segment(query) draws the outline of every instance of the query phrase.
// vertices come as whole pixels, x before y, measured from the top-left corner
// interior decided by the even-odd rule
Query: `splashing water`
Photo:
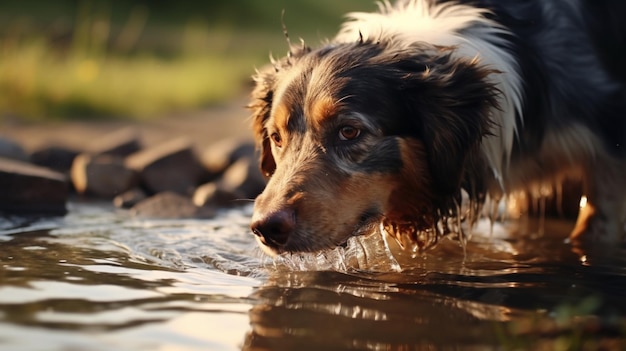
[[[437,222],[433,223],[431,228],[424,228],[416,223],[426,223],[431,222],[425,218],[420,221],[390,222],[383,220],[381,227],[381,232],[386,233],[385,238],[389,236],[395,239],[400,248],[410,253],[410,257],[416,257],[423,254],[436,246],[442,238],[451,238],[457,241],[464,251],[472,234],[472,230],[478,221],[486,215],[483,212],[483,200],[471,198],[463,189],[461,193],[460,201],[455,201],[455,207],[446,213],[439,213],[439,218]],[[492,219],[492,224],[496,219],[496,213],[498,213],[499,200],[494,201],[494,208],[489,208],[488,217]]]
[[[352,237],[348,241],[345,247],[341,246],[330,249],[312,253],[285,253],[273,258],[270,264],[276,268],[297,271],[333,271],[342,272],[359,271],[382,272],[401,272],[402,268],[397,259],[396,255],[403,255],[408,253],[409,257],[414,258],[422,255],[436,246],[445,237],[457,242],[465,253],[473,228],[482,216],[480,204],[476,201],[471,200],[465,195],[463,201],[457,206],[456,210],[444,216],[431,228],[423,230],[417,229],[413,222],[399,223],[389,223],[381,222],[379,228],[370,234]],[[492,232],[496,219],[490,220],[490,232]],[[403,251],[400,253],[390,249],[391,245]],[[498,200],[493,211],[497,214]]]
[[[315,271],[328,270],[343,272],[355,271],[357,270],[379,272],[400,272],[401,268],[388,246],[384,232],[379,230],[374,233],[367,235],[356,236],[349,239],[345,247],[341,246],[332,249],[314,253],[286,253],[278,256],[273,260],[273,264],[278,268],[282,268],[290,270],[308,271],[317,270]]]
[[[625,248],[616,246],[594,257],[593,252],[575,253],[562,239],[569,226],[547,226],[545,236],[533,238],[525,228],[507,228],[502,222],[490,223],[486,214],[479,220],[463,253],[453,234],[439,241],[436,248],[413,258],[380,228],[370,235],[351,238],[346,246],[320,253],[282,255],[273,259],[262,254],[249,231],[251,206],[219,212],[215,218],[204,220],[146,220],[134,218],[107,205],[71,204],[68,216],[56,219],[0,217],[0,302],[0,349],[15,350],[225,350],[308,350],[353,348],[374,349],[500,349],[509,345],[524,345],[531,349],[558,349],[568,334],[586,342],[584,349],[626,349],[624,295],[626,287]]]

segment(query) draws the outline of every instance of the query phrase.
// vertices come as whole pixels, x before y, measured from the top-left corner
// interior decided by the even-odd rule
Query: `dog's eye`
[[[277,147],[281,147],[282,145],[282,139],[280,135],[281,134],[276,133],[272,133],[270,137],[271,137],[272,140]]]
[[[361,130],[357,128],[350,126],[344,126],[340,128],[339,133],[339,139],[343,141],[346,141],[353,140],[359,137],[361,133]]]

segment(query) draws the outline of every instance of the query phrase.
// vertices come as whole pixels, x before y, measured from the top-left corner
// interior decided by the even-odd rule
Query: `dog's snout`
[[[296,225],[295,220],[295,214],[293,210],[287,209],[282,209],[260,217],[251,223],[251,229],[254,234],[259,237],[264,244],[271,246],[284,246],[287,242],[289,236],[294,230]]]

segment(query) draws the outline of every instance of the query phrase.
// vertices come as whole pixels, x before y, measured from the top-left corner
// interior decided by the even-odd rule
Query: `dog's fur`
[[[626,204],[626,97],[622,64],[612,51],[626,43],[623,21],[626,7],[619,2],[584,0],[506,0],[464,1],[408,0],[394,4],[381,3],[379,13],[351,13],[336,38],[316,49],[291,47],[289,55],[257,73],[251,104],[254,130],[261,154],[261,169],[269,179],[266,189],[256,200],[251,228],[264,250],[273,254],[289,251],[314,251],[344,244],[349,237],[373,231],[381,224],[389,234],[426,247],[433,237],[461,230],[460,221],[472,223],[479,217],[480,205],[489,196],[496,197],[567,172],[583,172],[588,205],[572,235],[612,243],[623,239]],[[459,204],[464,191],[472,205],[461,212]]]

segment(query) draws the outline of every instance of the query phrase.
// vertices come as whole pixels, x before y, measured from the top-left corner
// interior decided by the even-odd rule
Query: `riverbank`
[[[223,105],[146,121],[128,120],[75,121],[30,123],[24,122],[5,123],[0,134],[0,179],[6,186],[0,197],[0,211],[11,213],[41,213],[54,214],[65,213],[70,190],[83,198],[112,199],[116,206],[131,209],[131,213],[154,218],[189,218],[212,217],[214,209],[236,205],[247,199],[254,199],[262,189],[265,182],[259,171],[253,147],[245,96]]]
[[[10,138],[21,144],[29,152],[50,144],[80,149],[90,142],[105,134],[127,127],[135,128],[146,145],[153,145],[178,137],[187,137],[194,146],[202,149],[222,139],[251,140],[252,136],[249,120],[250,112],[244,107],[248,102],[248,96],[241,96],[224,104],[208,107],[201,110],[179,113],[143,121],[139,120],[75,120],[32,122],[19,120],[4,121],[1,125],[0,136]]]

